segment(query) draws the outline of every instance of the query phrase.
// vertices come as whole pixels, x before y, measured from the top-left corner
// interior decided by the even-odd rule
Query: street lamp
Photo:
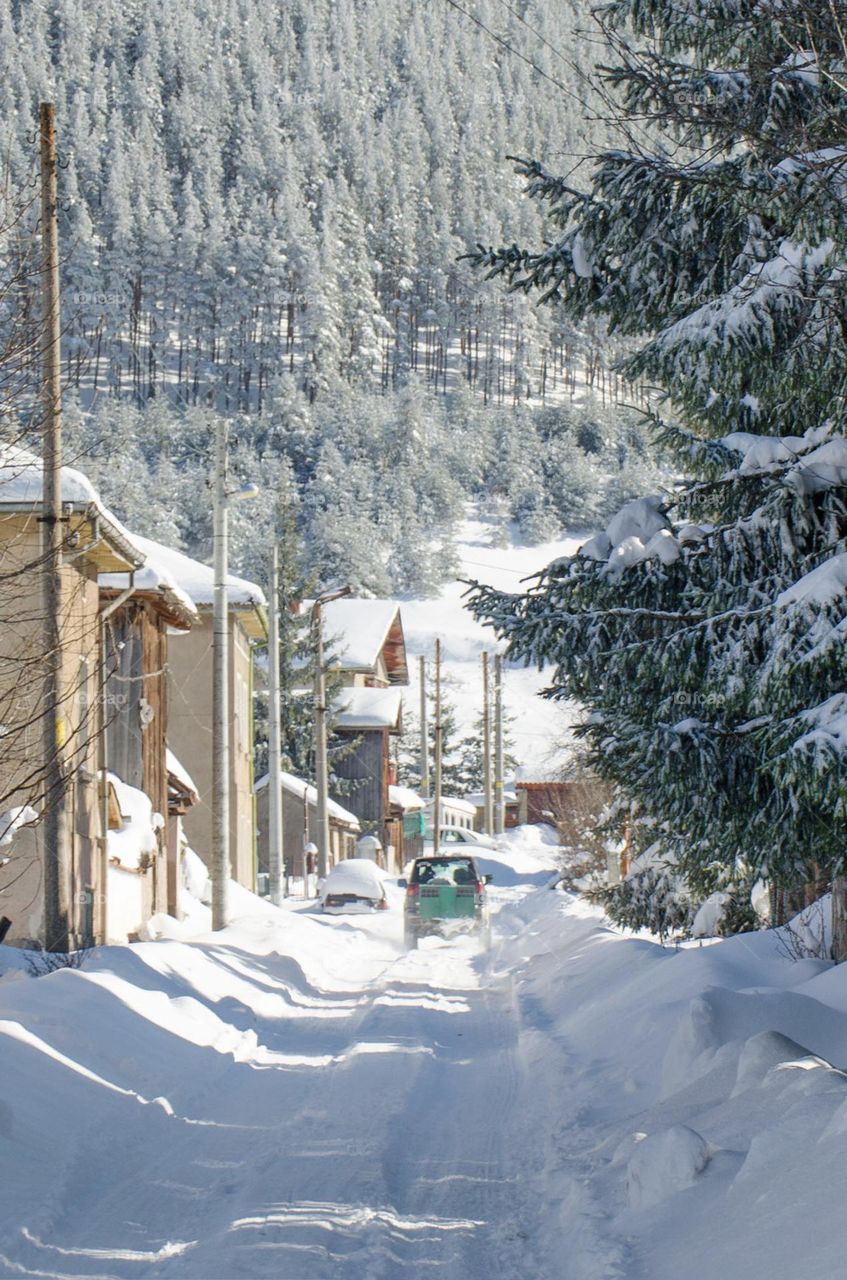
[[[228,886],[231,873],[229,795],[230,777],[229,662],[228,560],[228,511],[231,502],[258,496],[258,488],[253,484],[245,484],[234,490],[227,489],[227,454],[228,422],[222,415],[216,422],[215,443],[215,480],[213,518],[213,570],[214,582],[213,605],[212,789],[212,840],[211,863],[212,897],[212,926],[214,930],[225,928],[227,921]]]
[[[311,604],[311,627],[314,646],[315,671],[314,676],[316,781],[317,803],[317,872],[319,880],[327,875],[330,844],[328,805],[327,711],[321,609],[327,603],[351,595],[354,589],[349,585],[338,590],[320,596]]]

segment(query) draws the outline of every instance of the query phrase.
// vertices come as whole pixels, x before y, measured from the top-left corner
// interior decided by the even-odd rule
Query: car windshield
[[[417,861],[413,869],[411,883],[420,885],[429,884],[467,885],[477,883],[473,864],[470,859],[445,857]]]

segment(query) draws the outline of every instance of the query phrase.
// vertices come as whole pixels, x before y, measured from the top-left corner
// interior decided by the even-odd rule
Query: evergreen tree
[[[633,810],[653,816],[668,856],[694,887],[708,892],[736,866],[785,886],[842,874],[847,783],[843,765],[844,604],[847,473],[845,422],[847,211],[843,174],[847,115],[844,32],[828,0],[787,7],[781,0],[704,0],[693,7],[668,0],[616,0],[604,10],[620,57],[607,76],[632,121],[647,119],[665,143],[650,154],[628,145],[602,155],[586,193],[528,161],[520,166],[533,196],[544,201],[561,235],[553,246],[480,251],[478,263],[561,306],[574,321],[597,316],[633,340],[635,349],[620,362],[625,374],[658,382],[666,396],[658,437],[686,478],[670,492],[630,503],[574,557],[554,564],[528,595],[511,597],[478,587],[475,608],[509,638],[511,655],[557,665],[556,695],[580,698],[589,710],[583,728],[593,768],[625,793]]]

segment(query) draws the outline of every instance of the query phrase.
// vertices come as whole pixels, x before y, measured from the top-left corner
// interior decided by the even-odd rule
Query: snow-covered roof
[[[485,796],[484,792],[474,792],[466,794],[465,799],[477,808],[482,807],[485,803]],[[504,789],[503,794],[504,802],[513,804],[517,803],[518,796],[514,790],[508,790]]]
[[[285,771],[281,771],[280,778],[283,790],[301,801],[305,798],[308,804],[316,806],[317,802],[317,793],[316,788],[302,779]],[[358,817],[331,798],[328,802],[328,814],[339,822],[348,826],[355,830],[360,830]],[[269,780],[269,774],[266,773],[255,782],[253,790],[257,792],[266,788]]]
[[[94,538],[90,550],[102,567],[124,572],[144,563],[144,555],[135,541],[117,518],[104,505],[96,489],[83,473],[71,467],[61,467],[61,500],[66,509],[70,506],[75,514],[82,513],[91,523]],[[34,453],[18,445],[4,444],[0,446],[0,511],[35,513],[43,502],[43,460]],[[68,532],[76,532],[72,523]]]
[[[214,572],[213,568],[179,551],[138,535],[133,535],[133,540],[156,566],[159,572],[166,574],[201,609],[211,608],[214,600]],[[256,639],[264,636],[264,611],[268,604],[260,586],[231,573],[227,577],[227,594],[230,608],[244,617],[254,614],[261,619],[261,627],[257,630]]]
[[[384,875],[374,861],[366,858],[354,858],[341,860],[333,866],[321,886],[321,898],[325,897],[328,893],[348,893],[380,897],[384,894],[383,881]]]
[[[442,795],[441,799],[442,809],[448,808],[458,812],[464,813],[470,816],[475,816],[476,812],[476,806],[467,800],[452,796]],[[434,805],[434,799],[431,798],[426,804],[427,812],[431,813]]]
[[[388,790],[389,804],[398,807],[405,812],[415,812],[424,810],[427,801],[412,788],[394,784],[390,784]]]
[[[134,571],[134,590],[139,594],[153,595],[160,598],[171,622],[182,629],[188,629],[192,621],[197,619],[198,613],[192,598],[171,573],[158,554],[144,552],[139,543],[146,541],[135,535],[131,535],[133,541],[146,556],[144,566]],[[123,591],[127,585],[126,574],[104,573],[99,575],[99,585],[104,590],[118,592]]]
[[[185,791],[192,792],[199,797],[200,791],[190,775],[170,748],[166,748],[166,765],[167,773],[175,779]]]
[[[359,730],[387,728],[393,730],[399,729],[402,700],[401,690],[394,688],[372,688],[350,687],[340,691],[333,704],[332,713],[335,727],[341,729],[355,729]]]
[[[328,667],[340,670],[373,674],[377,671],[380,655],[384,659],[390,683],[408,683],[408,671],[400,610],[397,602],[377,599],[342,598],[322,605],[323,633],[329,658]]]

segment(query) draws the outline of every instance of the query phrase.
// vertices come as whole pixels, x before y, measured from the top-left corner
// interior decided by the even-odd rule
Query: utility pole
[[[43,727],[44,783],[44,933],[46,949],[61,952],[70,950],[70,892],[71,838],[64,746],[67,735],[63,708],[62,593],[62,559],[63,537],[61,489],[61,335],[58,235],[58,194],[54,104],[40,104],[41,231],[42,241],[42,341],[43,475],[42,511],[43,611],[45,665]]]
[[[227,583],[228,567],[227,420],[220,414],[216,421],[215,444],[214,514],[213,548],[214,560],[213,635],[213,684],[212,717],[213,721],[212,838],[211,876],[212,882],[212,926],[215,931],[224,928],[227,922],[228,887],[231,873],[229,804],[230,742],[228,668],[229,628]]]
[[[270,576],[269,657],[269,797],[269,871],[271,901],[277,906],[281,905],[284,885],[283,804],[281,777],[282,758],[281,743],[281,710],[279,660],[279,546],[275,539],[272,550]]]
[[[495,658],[494,693],[495,709],[494,744],[494,834],[502,834],[505,829],[504,758],[503,729],[503,662],[501,653],[496,653]]]
[[[483,756],[484,830],[487,834],[491,834],[493,830],[493,815],[491,761],[491,726],[490,705],[489,656],[487,651],[482,653],[483,677]]]
[[[426,665],[425,658],[422,654],[419,658],[420,688],[420,774],[421,778],[420,793],[424,798],[428,799],[430,793],[429,770],[428,727],[426,685]]]
[[[330,842],[328,803],[327,713],[321,608],[322,600],[317,600],[312,607],[312,619],[315,671],[314,676],[316,780],[317,802],[316,806],[317,836],[317,873],[319,880],[327,875]]]
[[[441,696],[441,639],[435,639],[435,770],[433,808],[433,852],[437,854],[440,846],[442,819],[442,738],[443,734]]]
[[[317,871],[318,879],[325,877],[329,869],[330,837],[328,806],[329,771],[328,767],[326,686],[323,648],[322,605],[352,594],[352,587],[347,586],[337,591],[324,595],[312,602],[311,619],[314,652],[315,672],[314,677],[316,781],[317,801],[316,806],[317,836]]]

